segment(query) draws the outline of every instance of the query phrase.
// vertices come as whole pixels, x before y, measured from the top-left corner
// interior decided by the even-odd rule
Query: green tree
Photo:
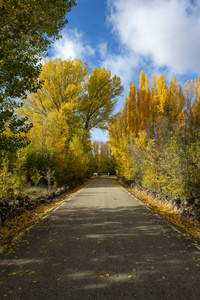
[[[48,47],[55,39],[59,38],[59,32],[68,21],[65,17],[66,13],[70,11],[72,7],[76,5],[76,0],[70,0],[1,0],[0,5],[0,37],[1,41],[0,48],[0,133],[0,139],[2,148],[9,144],[11,145],[20,146],[22,141],[16,135],[16,131],[27,131],[27,126],[26,119],[19,120],[14,114],[14,110],[17,105],[16,98],[26,98],[26,92],[35,92],[41,86],[42,82],[38,80],[41,69],[41,58],[47,55],[47,51]],[[10,134],[13,136],[8,139],[5,131],[7,126],[10,126]]]

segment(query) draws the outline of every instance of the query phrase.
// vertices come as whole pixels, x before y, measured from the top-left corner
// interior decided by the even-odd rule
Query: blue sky
[[[78,58],[87,63],[90,73],[94,67],[104,67],[109,69],[113,75],[115,74],[121,78],[124,88],[124,92],[123,96],[119,98],[115,113],[119,111],[123,106],[123,100],[129,92],[130,81],[137,85],[140,72],[143,68],[146,75],[147,73],[151,81],[154,74],[159,75],[163,71],[169,83],[174,72],[177,79],[183,85],[186,81],[194,78],[199,75],[200,65],[200,0],[78,0],[77,4],[67,16],[69,22],[61,33],[63,37],[54,43],[49,52],[49,56],[53,58],[58,57],[63,59],[74,58]],[[107,140],[107,133],[96,130],[92,134],[92,139]]]

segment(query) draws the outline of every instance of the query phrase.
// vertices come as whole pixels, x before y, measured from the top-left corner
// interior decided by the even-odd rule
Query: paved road
[[[0,280],[0,299],[41,300],[47,300],[100,299],[104,300],[111,299],[140,299],[158,299],[181,300],[200,299],[200,251],[192,245],[192,240],[179,236],[164,220],[160,219],[118,185],[108,179],[98,179],[78,192],[68,201],[49,214],[42,220],[40,225],[31,229],[15,247],[11,253],[4,252],[0,257],[1,261]]]

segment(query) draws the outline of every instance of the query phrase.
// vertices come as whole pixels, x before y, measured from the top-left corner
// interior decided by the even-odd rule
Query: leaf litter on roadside
[[[64,202],[76,192],[83,187],[88,184],[88,182],[94,180],[92,179],[91,179],[75,189],[69,194],[65,195],[62,199],[55,202],[49,202],[41,204],[40,203],[37,207],[30,211],[31,210],[25,210],[24,213],[19,216],[17,216],[10,220],[11,221],[6,220],[0,231],[0,246],[2,245],[4,247],[10,248],[18,241],[23,237],[24,233],[27,233],[33,223],[35,224],[39,224],[39,221],[44,221],[40,218]]]
[[[199,240],[195,242],[197,243],[195,244],[199,244],[200,238],[200,226],[199,222],[195,221],[192,220],[187,217],[180,214],[179,214],[171,209],[165,204],[161,202],[156,201],[154,198],[148,195],[143,191],[140,191],[135,188],[131,188],[129,187],[125,184],[121,182],[117,182],[126,188],[130,193],[134,195],[145,203],[154,210],[154,213],[156,213],[160,214],[166,219],[170,221],[187,232],[182,234],[185,238],[190,238],[190,234],[191,235]],[[114,178],[113,181],[115,181]]]

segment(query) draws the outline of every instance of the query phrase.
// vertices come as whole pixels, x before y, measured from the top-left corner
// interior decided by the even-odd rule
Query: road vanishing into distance
[[[188,239],[171,228],[164,219],[160,218],[118,184],[109,179],[99,178],[74,194],[71,198],[43,217],[39,225],[33,226],[20,242],[16,244],[11,253],[6,249],[0,256],[0,299],[29,300],[49,300],[98,299],[107,300],[144,299],[195,300],[200,299],[200,251],[193,244],[193,239]]]

